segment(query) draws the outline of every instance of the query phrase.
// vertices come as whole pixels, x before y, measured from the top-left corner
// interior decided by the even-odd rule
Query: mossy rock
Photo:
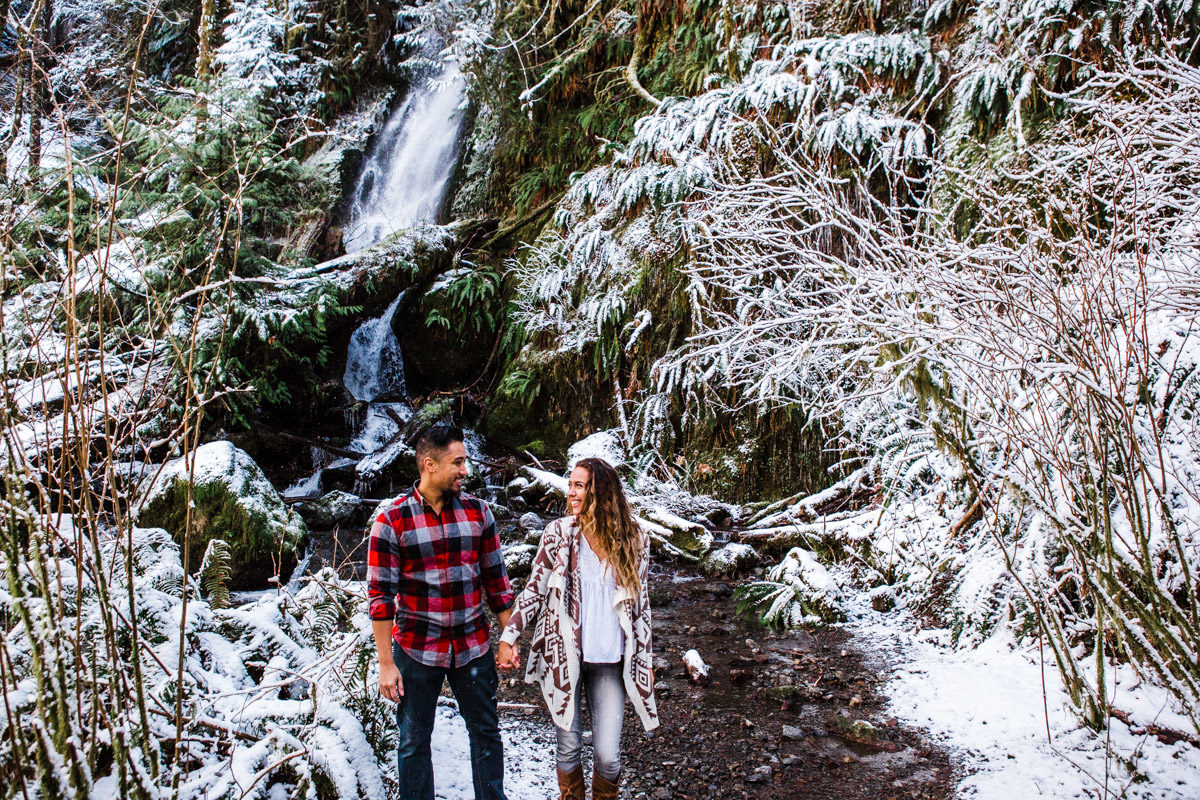
[[[138,526],[164,528],[183,547],[188,508],[189,478],[191,474],[192,526],[186,545],[187,563],[192,570],[198,569],[210,539],[221,538],[231,546],[233,586],[254,586],[275,573],[278,558],[290,562],[297,546],[306,533],[304,522],[296,512],[288,508],[265,474],[250,456],[226,440],[204,444],[194,454],[194,469],[189,469],[188,458],[179,458],[167,463],[143,494],[134,512]]]

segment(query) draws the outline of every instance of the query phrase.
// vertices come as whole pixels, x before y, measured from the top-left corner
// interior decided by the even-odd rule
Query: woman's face
[[[590,479],[590,471],[578,465],[571,472],[569,476],[567,499],[570,512],[573,516],[578,516],[582,509],[587,490],[587,486]]]

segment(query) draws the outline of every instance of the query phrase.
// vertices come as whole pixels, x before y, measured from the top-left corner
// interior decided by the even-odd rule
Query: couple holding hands
[[[503,749],[496,706],[497,670],[519,669],[523,665],[515,646],[525,626],[534,625],[524,679],[538,683],[557,731],[557,775],[561,799],[582,800],[586,794],[582,763],[582,703],[586,695],[593,733],[593,800],[616,799],[621,772],[620,743],[624,710],[627,699],[647,732],[658,725],[653,683],[648,577],[648,539],[634,520],[615,469],[602,459],[582,458],[570,472],[567,498],[570,514],[549,524],[542,537],[527,585],[514,602],[492,513],[484,502],[460,491],[468,463],[461,429],[439,424],[424,434],[416,445],[420,482],[379,514],[369,534],[368,593],[383,696],[397,703],[399,787],[401,800],[434,800],[431,742],[438,693],[448,679],[468,729],[475,800],[503,800]],[[493,660],[484,602],[495,612],[503,630]]]

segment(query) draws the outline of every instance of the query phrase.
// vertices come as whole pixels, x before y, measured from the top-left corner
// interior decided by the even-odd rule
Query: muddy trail
[[[652,573],[651,590],[660,727],[648,736],[631,710],[627,709],[622,750],[624,763],[621,796],[641,800],[684,800],[704,798],[833,799],[950,798],[953,794],[953,770],[947,754],[885,715],[876,672],[870,669],[847,633],[836,626],[775,633],[737,615],[732,582],[711,580],[689,570],[670,567]],[[501,702],[539,704],[538,690],[515,677],[502,679]],[[684,664],[683,653],[695,648],[710,668],[706,683],[694,683]]]
[[[627,708],[622,749],[624,765],[620,797],[638,800],[696,800],[703,798],[886,800],[951,798],[956,774],[947,753],[887,716],[878,688],[881,676],[846,631],[836,626],[775,632],[739,615],[733,591],[738,582],[706,578],[692,567],[659,560],[653,567],[650,583],[660,728],[647,735],[631,709]],[[359,532],[347,531],[337,536],[318,536],[317,560],[338,564],[343,575],[364,577],[365,546]],[[502,676],[498,697],[504,714],[548,719],[536,687],[511,674]],[[686,669],[682,654],[694,648],[710,668],[707,680],[697,684]],[[524,586],[523,578],[513,579],[515,591]],[[521,642],[524,658],[528,632]]]

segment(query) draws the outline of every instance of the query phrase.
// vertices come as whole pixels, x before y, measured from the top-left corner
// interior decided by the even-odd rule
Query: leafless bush
[[[700,262],[692,269],[698,334],[658,366],[660,383],[756,406],[802,403],[814,417],[839,420],[851,449],[879,453],[880,440],[899,428],[887,409],[907,405],[922,412],[913,436],[927,433],[961,464],[966,515],[957,535],[984,528],[1000,544],[1075,702],[1090,725],[1102,726],[1110,712],[1105,689],[1105,665],[1120,658],[1167,688],[1200,730],[1200,617],[1196,573],[1200,566],[1200,473],[1196,415],[1199,350],[1195,341],[1200,265],[1196,219],[1200,200],[1200,70],[1168,58],[1099,76],[1077,93],[1059,98],[1070,112],[1035,143],[996,164],[980,152],[976,169],[935,163],[918,184],[879,156],[895,192],[848,178],[795,145],[793,130],[764,129],[784,168],[769,178],[717,187],[687,209]],[[881,202],[879,196],[924,198],[918,203]]]

